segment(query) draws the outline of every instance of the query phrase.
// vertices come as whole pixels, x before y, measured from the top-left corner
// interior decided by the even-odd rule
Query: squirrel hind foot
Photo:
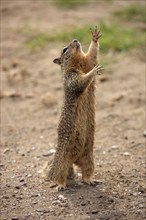
[[[87,185],[94,186],[100,185],[102,182],[95,180],[89,179],[85,179],[81,181],[83,182],[83,183]]]
[[[57,186],[57,190],[60,191],[64,191],[66,189],[66,185],[64,184],[60,184]]]
[[[82,180],[83,183],[87,185],[96,186],[96,181],[94,180],[85,178],[85,179]]]

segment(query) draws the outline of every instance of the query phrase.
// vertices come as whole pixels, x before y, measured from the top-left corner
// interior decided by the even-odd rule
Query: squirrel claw
[[[58,185],[57,190],[60,191],[64,191],[66,188],[66,186],[62,185]]]
[[[96,186],[102,183],[96,180],[83,180],[83,183],[91,186]]]
[[[94,181],[90,180],[83,180],[82,182],[87,185],[95,186],[93,185],[95,185]]]
[[[99,65],[96,65],[94,68],[94,69],[96,73],[96,75],[101,75],[103,70],[104,70],[103,66]]]
[[[91,29],[93,28],[90,28],[90,31],[92,35],[92,39],[96,44],[97,42],[97,41],[102,35],[99,28],[99,30],[97,30],[97,26],[96,25],[94,30]]]

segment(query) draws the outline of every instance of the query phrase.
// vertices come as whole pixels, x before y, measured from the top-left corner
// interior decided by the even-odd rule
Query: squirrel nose
[[[73,42],[74,43],[78,42],[78,40],[76,39],[74,39]]]

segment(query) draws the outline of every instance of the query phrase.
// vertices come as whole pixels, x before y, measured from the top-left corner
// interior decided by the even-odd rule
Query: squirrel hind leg
[[[81,166],[82,176],[82,182],[83,182],[89,185],[95,185],[94,182],[95,182],[92,178],[94,171],[94,164],[93,159],[92,159],[88,156],[86,156],[82,158],[82,162],[80,168]]]
[[[57,188],[60,192],[60,190],[64,190],[66,187],[67,180],[69,172],[69,168],[71,167],[67,166],[69,165],[64,163],[61,169],[55,179],[58,186]]]
[[[68,174],[67,179],[69,180],[73,180],[75,178],[75,174],[73,166],[71,166],[68,171]]]

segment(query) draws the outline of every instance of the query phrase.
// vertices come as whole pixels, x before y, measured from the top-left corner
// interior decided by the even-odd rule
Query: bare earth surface
[[[145,100],[144,93],[145,87],[144,82],[145,62],[136,50],[125,54],[121,54],[113,55],[113,60],[110,65],[105,71],[105,76],[104,80],[99,80],[97,88],[95,158],[96,169],[94,178],[99,181],[98,186],[94,187],[81,184],[81,177],[78,173],[75,184],[71,184],[66,191],[61,192],[57,192],[56,188],[50,188],[51,184],[43,179],[40,175],[40,171],[44,165],[45,161],[51,160],[52,156],[49,156],[49,150],[55,148],[57,137],[57,126],[60,114],[63,96],[62,81],[59,67],[53,64],[52,60],[58,56],[63,45],[59,44],[49,44],[38,53],[31,53],[24,46],[24,42],[26,38],[25,34],[20,34],[16,31],[26,26],[51,34],[63,30],[71,29],[77,26],[88,23],[97,24],[99,20],[110,20],[112,11],[121,7],[129,4],[128,1],[116,1],[111,3],[102,1],[97,4],[91,4],[80,7],[75,10],[62,10],[45,1],[25,0],[1,0],[1,83],[1,160],[0,164],[1,190],[0,194],[1,212],[0,220],[41,220],[85,220],[89,219],[94,220],[141,220],[146,218],[145,211],[146,190],[144,173],[145,157],[144,116],[144,104]]]

